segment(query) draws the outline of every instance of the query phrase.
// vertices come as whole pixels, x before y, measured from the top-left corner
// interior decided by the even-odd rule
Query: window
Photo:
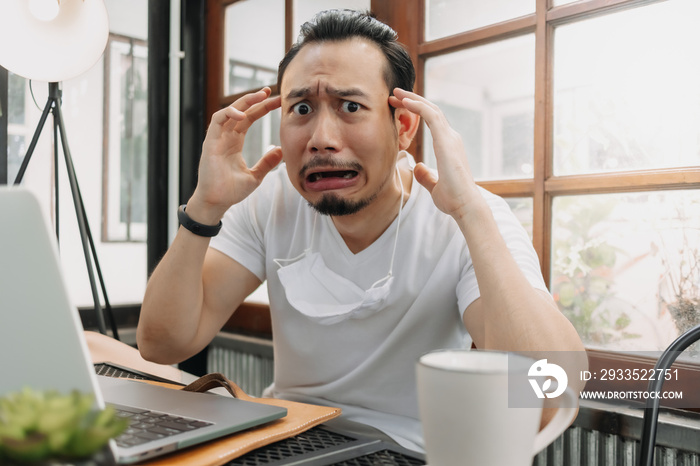
[[[486,2],[479,0],[426,0],[424,33],[425,39],[429,41],[488,26],[535,12],[535,0],[493,0]]]
[[[425,31],[449,29],[458,35],[420,43],[418,50],[424,65],[424,94],[440,105],[465,141],[476,179],[486,187],[509,200],[512,206],[525,199],[530,200],[534,244],[543,261],[543,271],[560,308],[574,324],[589,348],[623,351],[662,350],[681,332],[700,321],[700,94],[696,84],[700,78],[700,58],[695,50],[700,34],[686,22],[700,14],[700,6],[694,1],[634,2],[608,10],[604,2],[594,0],[550,8],[543,14],[497,18],[500,22],[473,32],[465,22],[460,32],[448,16],[444,27],[436,19],[444,16],[445,1],[425,0]],[[508,10],[483,2],[476,15],[493,20]],[[429,134],[424,134],[424,161],[432,163]]]
[[[273,86],[276,82],[276,68],[285,52],[285,0],[241,0],[233,3],[225,7],[225,40],[224,55],[226,62],[223,95],[234,95],[265,86]],[[265,12],[266,27],[262,29],[256,21],[250,21],[251,17],[261,14]],[[245,43],[245,47],[236,46]]]
[[[451,124],[461,135],[466,147],[473,175],[479,180],[522,178],[533,178],[533,151],[535,34],[528,34],[522,36],[427,59],[425,63],[425,97],[439,105]],[[425,145],[423,160],[430,165],[435,165],[431,134],[426,127],[424,131]]]
[[[26,105],[28,102],[26,81],[22,78],[10,72],[8,75],[8,137],[7,170],[9,182],[12,182],[16,176],[28,147],[28,142],[31,138],[31,133],[28,133],[29,129],[27,122],[27,110]]]
[[[146,184],[148,131],[147,120],[147,46],[145,41],[111,34],[105,54],[105,99],[104,114],[103,197],[104,202],[102,232],[103,241],[146,241]]]
[[[700,40],[700,32],[689,23],[700,14],[700,5],[686,0],[674,0],[667,3],[659,3],[563,25],[555,28],[553,82],[553,176],[563,176],[697,166],[700,159],[700,90],[697,85],[700,74],[700,61],[695,46]],[[656,34],[648,34],[652,27]]]

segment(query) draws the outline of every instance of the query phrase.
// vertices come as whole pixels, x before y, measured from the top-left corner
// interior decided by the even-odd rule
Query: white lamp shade
[[[104,52],[109,34],[108,14],[103,0],[56,0],[59,4],[58,14],[53,19],[46,21],[37,18],[30,10],[30,0],[0,0],[0,64],[11,72],[29,79],[50,82],[59,82],[78,76],[93,66]]]

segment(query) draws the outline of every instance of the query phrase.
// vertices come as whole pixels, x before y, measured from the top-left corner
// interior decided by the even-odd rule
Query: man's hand
[[[431,194],[436,206],[442,211],[458,220],[465,214],[471,201],[480,197],[467,162],[467,158],[461,137],[449,124],[443,113],[435,104],[416,94],[396,87],[392,96],[389,97],[389,103],[396,108],[404,108],[422,117],[426,123],[433,137],[433,143],[437,164],[437,174],[422,163],[418,163],[414,170],[415,179],[424,186]]]
[[[254,93],[246,94],[227,107],[215,113],[212,117],[203,146],[199,169],[199,179],[197,187],[188,204],[187,213],[197,221],[207,224],[215,224],[221,219],[228,208],[244,199],[256,189],[265,177],[282,159],[281,149],[276,147],[267,152],[252,168],[248,168],[242,155],[244,140],[247,131],[253,123],[271,111],[280,107],[280,97],[269,98],[270,88],[266,88]]]

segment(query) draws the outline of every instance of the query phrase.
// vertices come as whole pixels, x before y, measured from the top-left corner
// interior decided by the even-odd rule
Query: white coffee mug
[[[422,422],[428,465],[433,466],[458,466],[462,465],[495,466],[531,466],[534,456],[557,438],[571,423],[576,413],[577,399],[572,389],[568,388],[556,399],[560,408],[544,429],[538,433],[541,419],[543,401],[534,396],[534,406],[531,401],[528,407],[509,407],[509,377],[519,376],[527,381],[528,371],[536,361],[523,356],[501,352],[466,350],[442,350],[429,353],[421,357],[417,365],[417,383],[420,417]],[[532,388],[526,383],[521,390]]]

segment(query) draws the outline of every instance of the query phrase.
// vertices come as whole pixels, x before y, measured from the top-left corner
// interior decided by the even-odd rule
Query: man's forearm
[[[180,355],[195,338],[201,316],[203,303],[203,294],[202,275],[204,260],[210,239],[197,236],[181,227],[172,244],[154,271],[149,280],[143,302],[137,332],[137,342],[140,350],[145,358],[156,362],[171,363],[178,359],[188,357]]]
[[[456,219],[469,248],[480,291],[482,309],[473,321],[479,325],[475,337],[483,340],[474,342],[482,348],[524,351],[549,350],[583,350],[578,335],[573,327],[557,308],[553,300],[532,286],[520,269],[505,243],[490,209],[485,201],[478,199],[465,214]],[[465,313],[465,323],[471,317]]]
[[[506,245],[489,208],[485,203],[457,221],[467,240],[480,290],[481,297],[465,311],[464,320],[477,348],[525,353],[534,360],[545,359],[562,367],[570,376],[588,368],[587,356],[579,336],[574,327],[559,310],[551,297],[546,293],[533,287],[522,272]],[[584,383],[571,376],[569,386],[577,393],[583,389]],[[546,423],[553,414],[553,410],[547,410],[542,421]]]

